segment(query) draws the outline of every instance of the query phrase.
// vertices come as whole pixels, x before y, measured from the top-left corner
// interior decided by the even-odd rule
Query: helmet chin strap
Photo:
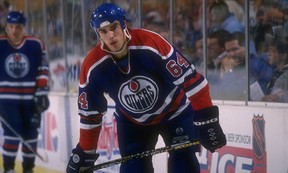
[[[130,39],[131,41],[131,36],[127,28],[123,29],[123,31],[126,37],[128,38],[125,42],[122,47],[119,51],[109,51],[109,50],[104,48],[104,44],[105,45],[103,41],[100,39],[101,43],[101,49],[105,51],[114,55],[122,53],[125,49],[129,41]]]

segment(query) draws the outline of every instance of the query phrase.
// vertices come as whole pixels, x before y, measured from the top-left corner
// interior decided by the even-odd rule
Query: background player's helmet
[[[125,29],[125,22],[124,24],[125,16],[125,11],[117,5],[109,3],[105,3],[103,4],[97,8],[95,10],[92,14],[90,20],[90,25],[93,29],[97,29],[102,27],[107,26],[112,23],[116,21],[118,21],[123,29]]]
[[[26,21],[26,19],[23,14],[22,12],[16,11],[10,11],[7,16],[6,21],[8,23],[21,24],[25,25]]]

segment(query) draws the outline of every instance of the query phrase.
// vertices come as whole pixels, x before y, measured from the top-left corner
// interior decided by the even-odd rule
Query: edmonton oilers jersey
[[[35,94],[47,94],[48,90],[48,74],[49,70],[44,47],[40,40],[26,35],[20,45],[14,46],[9,41],[8,37],[4,36],[5,37],[0,37],[0,77],[0,100],[1,102],[9,100],[33,100]]]
[[[105,96],[106,92],[115,101],[116,109],[115,116],[124,117],[135,123],[143,125],[151,125],[166,122],[176,117],[190,105],[195,110],[197,110],[212,106],[207,80],[200,74],[195,69],[186,59],[163,38],[159,34],[143,29],[130,29],[131,39],[128,44],[129,53],[125,59],[127,66],[123,67],[121,62],[115,61],[111,55],[101,49],[100,43],[93,49],[89,52],[82,65],[80,76],[79,96],[78,99],[79,115],[81,115],[81,128],[85,131],[97,127],[97,124],[88,124],[87,118],[105,114],[107,107],[107,102]]]

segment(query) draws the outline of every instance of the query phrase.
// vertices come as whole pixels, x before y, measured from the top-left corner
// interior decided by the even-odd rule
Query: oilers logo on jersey
[[[143,76],[135,76],[130,80],[124,83],[120,88],[118,95],[118,97],[121,103],[125,108],[134,113],[142,113],[147,111],[151,109],[155,104],[158,98],[159,92],[158,94],[159,90],[158,87],[155,82],[148,78]]]
[[[14,54],[10,54],[6,59],[5,64],[5,69],[8,75],[13,78],[17,78],[16,79],[24,77],[29,71],[29,63],[28,59],[25,54],[19,53],[12,53]]]

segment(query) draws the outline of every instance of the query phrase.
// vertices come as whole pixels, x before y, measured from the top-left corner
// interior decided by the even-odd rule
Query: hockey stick
[[[109,161],[95,165],[92,166],[83,173],[92,173],[93,171],[105,168],[119,164],[126,162],[132,159],[139,158],[141,158],[151,156],[165,152],[174,151],[172,150],[177,150],[200,144],[200,141],[189,141],[181,143],[163,147],[156,149],[150,150],[135,154],[131,155],[121,158]]]
[[[25,141],[21,136],[21,135],[16,132],[6,120],[1,117],[3,116],[0,116],[0,121],[6,125],[20,140],[21,143],[23,144],[31,151],[43,161],[43,162],[47,163],[48,161],[47,154],[45,158],[42,156],[35,150],[30,146],[30,144]]]

